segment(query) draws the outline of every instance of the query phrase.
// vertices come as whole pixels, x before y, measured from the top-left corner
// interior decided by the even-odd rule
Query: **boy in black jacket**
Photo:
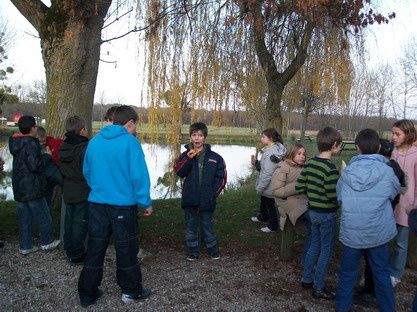
[[[60,240],[53,240],[53,235],[52,220],[44,193],[46,182],[43,172],[45,168],[46,161],[51,157],[51,152],[48,148],[42,155],[40,143],[37,137],[36,119],[32,116],[22,116],[17,123],[21,134],[14,134],[9,140],[9,147],[10,151],[13,156],[13,165],[12,182],[14,198],[19,204],[18,209],[20,246],[19,251],[23,256],[35,251],[39,248],[33,245],[33,235],[32,220],[35,219],[39,224],[41,243],[41,249],[46,251],[55,249],[59,244]]]
[[[60,163],[60,169],[63,176],[63,196],[66,207],[65,220],[64,248],[68,258],[71,263],[82,263],[85,258],[85,243],[88,227],[88,197],[90,189],[83,175],[83,162],[84,156],[88,143],[87,132],[85,126],[85,122],[80,116],[73,116],[66,119],[66,138],[60,146],[58,155]]]
[[[186,151],[182,153],[176,161],[174,169],[177,175],[184,179],[182,190],[182,207],[185,213],[185,237],[188,254],[186,261],[194,261],[198,259],[200,254],[199,245],[199,233],[201,232],[202,238],[211,257],[215,260],[220,259],[218,243],[214,233],[213,224],[213,214],[216,204],[216,198],[221,192],[225,186],[227,178],[225,162],[221,156],[211,150],[210,145],[204,144],[208,131],[207,126],[203,123],[199,122],[191,125],[189,131],[192,144],[186,145]]]

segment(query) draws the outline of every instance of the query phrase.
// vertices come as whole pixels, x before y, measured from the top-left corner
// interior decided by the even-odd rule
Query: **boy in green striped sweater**
[[[304,262],[304,267],[301,284],[303,288],[313,288],[312,295],[317,298],[328,299],[332,300],[335,296],[333,292],[326,290],[325,283],[328,268],[333,251],[336,231],[336,213],[338,206],[336,192],[336,186],[339,175],[335,165],[330,161],[331,157],[339,153],[342,140],[340,133],[335,129],[330,127],[326,127],[319,131],[317,137],[317,143],[319,155],[314,157],[307,161],[297,181],[295,189],[299,193],[306,192],[308,200],[308,209],[307,214],[311,224],[311,241]]]

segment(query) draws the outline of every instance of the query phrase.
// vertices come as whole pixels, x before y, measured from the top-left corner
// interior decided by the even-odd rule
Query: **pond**
[[[170,171],[172,166],[170,163],[170,147],[166,145],[156,144],[148,144],[144,143],[142,146],[150,175],[151,185],[151,195],[152,199],[169,198],[176,198],[181,196],[179,189],[180,181],[176,183],[178,190],[173,189],[164,183],[160,183],[166,173]],[[244,179],[249,176],[251,172],[250,161],[250,155],[255,153],[255,147],[235,145],[212,145],[212,150],[220,154],[225,159],[228,177],[228,187],[238,184],[240,180]],[[6,145],[0,149],[0,156],[5,162],[5,171],[0,182],[0,198],[3,200],[13,200],[13,194],[11,184],[12,157]],[[185,151],[184,147],[180,151]]]

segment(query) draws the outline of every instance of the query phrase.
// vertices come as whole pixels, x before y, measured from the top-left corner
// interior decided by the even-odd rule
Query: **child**
[[[136,256],[138,251],[138,206],[145,210],[144,216],[150,216],[153,212],[150,194],[150,179],[143,152],[140,143],[136,137],[138,115],[132,107],[124,105],[118,107],[114,114],[114,124],[104,127],[89,143],[84,156],[83,173],[86,180],[91,189],[88,199],[89,203],[88,238],[87,252],[78,283],[78,291],[82,307],[87,307],[94,304],[104,294],[99,288],[102,279],[104,258],[112,234],[116,251],[117,277],[117,282],[122,292],[121,300],[125,303],[130,303],[148,298],[151,294],[151,290],[142,287],[142,278],[140,265]]]
[[[416,130],[412,121],[403,119],[394,123],[392,130],[392,138],[395,148],[392,154],[392,159],[398,162],[401,168],[407,176],[408,188],[406,192],[400,196],[399,202],[396,206],[394,212],[397,225],[397,235],[394,240],[394,250],[391,259],[391,280],[394,287],[399,283],[404,271],[407,258],[408,240],[409,235],[408,218],[410,211],[416,207],[416,202],[417,186],[416,182],[417,176],[417,147],[413,145],[417,138]]]
[[[269,128],[262,131],[261,143],[265,145],[262,151],[261,161],[255,161],[254,155],[251,160],[253,165],[260,171],[258,180],[256,182],[256,190],[258,194],[261,194],[260,210],[257,216],[250,218],[254,222],[268,222],[268,226],[261,228],[261,231],[265,233],[269,233],[277,231],[278,227],[278,220],[274,197],[272,193],[270,182],[279,162],[283,157],[286,152],[281,135],[273,128]]]
[[[59,155],[60,167],[63,177],[63,196],[66,207],[65,216],[65,223],[64,246],[66,253],[70,263],[83,263],[85,256],[85,241],[87,232],[88,220],[88,196],[90,189],[83,175],[83,159],[88,143],[87,132],[85,122],[81,117],[77,116],[68,117],[65,123],[66,129],[66,138],[61,145],[59,149]]]
[[[118,106],[111,106],[106,112],[105,116],[104,117],[105,122],[106,120],[107,125],[109,125],[113,124],[114,114]]]
[[[288,216],[294,226],[299,219],[306,221],[305,217],[305,213],[307,210],[307,199],[305,194],[298,194],[295,189],[297,179],[301,172],[306,159],[306,152],[304,147],[300,144],[294,144],[288,149],[283,161],[280,162],[271,179],[271,189],[274,194],[280,216],[280,228],[283,232]],[[310,236],[308,233],[305,240],[304,251],[302,257],[302,262],[304,262],[305,256],[308,249]],[[309,233],[309,224],[307,224],[308,230]]]
[[[176,173],[179,177],[184,178],[182,190],[182,205],[185,215],[185,237],[188,254],[186,258],[187,261],[194,261],[198,259],[200,254],[199,241],[199,234],[200,232],[207,249],[213,260],[220,259],[218,243],[213,228],[213,215],[216,205],[216,199],[226,185],[227,176],[225,163],[222,157],[218,154],[212,151],[210,145],[204,143],[208,133],[207,127],[203,122],[198,122],[191,125],[189,132],[191,140],[191,144],[186,145],[186,151],[182,153],[176,161],[174,169]]]
[[[394,146],[392,142],[388,140],[384,139],[380,139],[380,146],[379,153],[389,160],[387,164],[389,166],[393,169],[394,173],[397,177],[401,187],[400,192],[395,198],[395,199],[391,201],[391,205],[394,210],[399,201],[400,195],[405,193],[407,189],[406,177],[404,173],[397,162],[391,158],[392,153]],[[368,259],[367,255],[368,254],[364,253],[365,259],[365,279],[364,287],[360,290],[359,295],[375,295],[373,279],[372,272]]]
[[[17,123],[21,134],[14,134],[9,140],[9,147],[10,151],[13,156],[13,165],[12,182],[14,197],[19,204],[18,210],[19,224],[20,254],[25,255],[38,250],[37,246],[33,246],[33,238],[32,219],[35,219],[39,224],[41,240],[41,249],[46,251],[55,249],[59,244],[60,240],[53,240],[53,236],[52,219],[44,195],[46,181],[42,174],[45,167],[46,159],[51,158],[49,149],[42,155],[41,147],[37,138],[37,131],[35,118],[31,116],[22,116]]]
[[[389,254],[390,250],[389,243],[395,236],[397,232],[393,212],[390,201],[396,197],[400,189],[400,184],[392,169],[386,165],[387,161],[384,156],[377,154],[380,147],[380,142],[377,132],[372,129],[364,129],[359,132],[355,140],[355,144],[360,155],[353,157],[343,173],[337,184],[337,195],[338,201],[342,208],[339,238],[343,245],[339,276],[339,280],[336,297],[336,310],[342,312],[350,310],[352,304],[354,288],[362,254],[366,254],[373,276],[378,306],[380,311],[395,311],[394,294],[390,279],[389,260]]]
[[[304,263],[304,268],[302,276],[302,288],[313,288],[312,295],[317,298],[328,299],[334,299],[334,294],[325,288],[325,281],[330,260],[332,255],[336,230],[336,212],[338,208],[336,193],[336,185],[339,175],[335,165],[331,161],[331,156],[339,153],[342,140],[340,133],[335,129],[330,127],[326,127],[319,131],[317,137],[317,143],[319,155],[314,157],[307,161],[296,184],[296,191],[299,193],[306,192],[308,200],[308,217],[311,222],[311,242]]]
[[[43,127],[39,126],[37,128],[37,136],[39,140],[42,150],[44,153],[48,148],[51,152],[52,158],[47,158],[44,172],[46,179],[45,198],[47,202],[48,206],[51,211],[52,207],[52,202],[54,190],[57,185],[62,186],[63,178],[61,173],[58,167],[59,162],[58,157],[58,153],[59,147],[63,140],[59,138],[54,138],[46,135],[46,131]]]

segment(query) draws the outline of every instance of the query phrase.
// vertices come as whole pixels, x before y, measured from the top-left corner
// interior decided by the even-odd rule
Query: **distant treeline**
[[[376,116],[365,117],[361,116],[355,116],[355,117],[337,114],[336,115],[326,114],[311,114],[308,120],[306,130],[318,130],[326,126],[331,126],[342,131],[344,133],[353,137],[356,132],[364,128],[373,128],[382,131],[386,131],[390,130],[395,120],[394,118],[380,118]],[[204,122],[209,125],[249,128],[256,128],[256,123],[251,113],[244,111],[228,111],[216,112],[200,109],[194,112],[197,120]],[[17,104],[6,104],[2,106],[3,116],[10,120],[13,114],[17,112],[24,114],[32,115],[45,118],[45,112],[44,105],[31,103],[19,103]],[[104,120],[105,112],[111,107],[119,104],[111,105],[94,105],[93,110],[93,121],[100,121]],[[299,130],[301,127],[302,115],[293,111],[288,126],[288,130]],[[142,123],[148,123],[148,109],[139,106],[138,111]],[[183,116],[183,124],[190,124],[191,120],[191,112],[186,112]],[[161,108],[161,116],[170,113],[168,108]]]

